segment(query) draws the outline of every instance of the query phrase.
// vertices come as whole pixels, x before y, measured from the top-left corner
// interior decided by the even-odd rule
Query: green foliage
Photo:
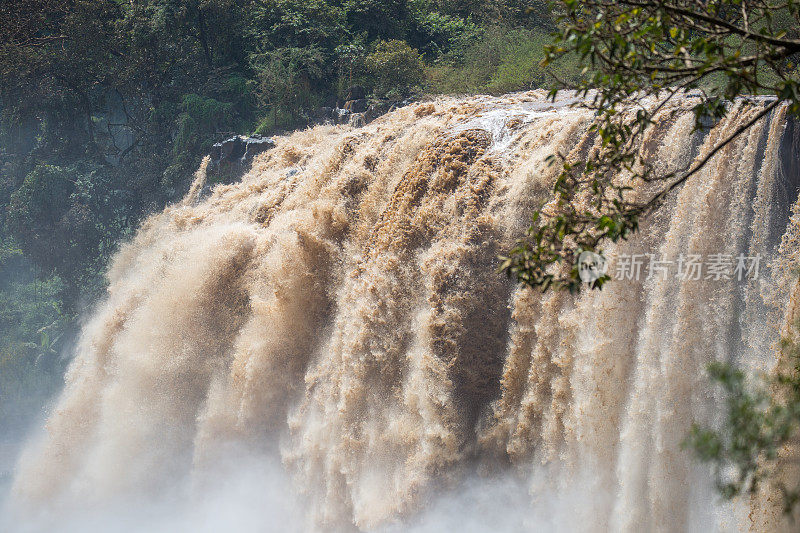
[[[575,261],[583,250],[602,252],[602,244],[623,239],[638,230],[639,220],[660,206],[668,194],[701,169],[716,152],[786,99],[791,113],[800,113],[800,88],[795,65],[800,49],[800,41],[782,29],[788,27],[796,34],[800,13],[795,2],[756,1],[745,4],[734,0],[704,3],[681,0],[653,3],[604,0],[564,0],[558,3],[562,28],[554,44],[546,47],[544,66],[564,57],[579,57],[584,66],[584,77],[575,83],[560,83],[561,88],[574,88],[587,99],[585,105],[598,113],[591,130],[599,137],[600,146],[581,161],[566,162],[562,154],[554,154],[550,162],[561,167],[554,186],[555,202],[540,212],[524,239],[504,258],[503,269],[519,281],[543,289],[554,287],[578,290],[581,286]],[[762,111],[693,166],[659,175],[641,151],[644,136],[653,123],[653,117],[669,101],[689,89],[699,90],[694,110],[697,128],[726,116],[730,100],[744,94],[772,94],[779,99],[764,105]],[[630,189],[646,183],[661,189],[645,200],[631,200]],[[635,117],[620,111],[638,107]],[[588,197],[588,205],[575,200]],[[642,102],[653,101],[652,105],[637,105]]]
[[[545,69],[542,65],[545,45],[551,41],[550,35],[541,30],[493,26],[472,37],[468,45],[455,48],[427,71],[428,88],[431,92],[458,94],[480,92],[497,94],[540,87],[550,87],[557,79],[576,80],[580,70],[574,57],[566,57]]]
[[[786,444],[797,438],[800,425],[800,345],[796,341],[799,323],[795,323],[791,335],[782,341],[782,358],[791,369],[751,383],[742,371],[726,364],[716,363],[709,366],[709,376],[724,390],[725,404],[725,419],[721,427],[716,429],[694,425],[684,445],[694,450],[700,460],[711,463],[714,468],[719,493],[726,499],[754,492],[765,482],[773,484],[784,497],[784,511],[790,514],[800,499],[797,486],[786,486],[776,475],[780,462],[780,453]]]
[[[367,56],[366,60],[370,82],[375,96],[400,98],[408,95],[421,84],[423,76],[424,66],[421,55],[404,41],[396,40],[378,42],[373,52]]]
[[[258,95],[264,105],[269,109],[273,125],[288,127],[297,125],[301,119],[301,113],[317,103],[313,88],[315,84],[323,76],[324,61],[322,52],[314,46],[303,48],[283,48],[273,51],[254,55],[251,60],[258,74]],[[258,129],[266,134],[265,122],[263,120]]]
[[[452,53],[469,46],[470,42],[480,35],[481,29],[468,18],[463,18],[436,11],[432,11],[421,3],[411,3],[411,11],[415,28],[409,40],[424,54],[431,58],[436,58],[443,54]]]
[[[60,304],[60,295],[63,290],[63,285],[58,277],[52,277],[41,280],[33,278],[29,265],[17,256],[15,260],[0,265],[0,272],[4,281],[0,289],[0,361],[0,426],[9,430],[20,427],[24,419],[38,409],[48,392],[58,385],[65,362],[60,355],[69,321]]]
[[[221,102],[215,99],[191,93],[183,96],[181,107],[182,111],[177,119],[178,131],[173,146],[173,151],[178,155],[190,150],[196,150],[202,139],[206,138],[209,134],[221,130],[220,126],[225,123],[225,119],[231,112],[233,104],[229,102]]]
[[[409,18],[408,2],[404,0],[344,0],[343,5],[348,28],[365,34],[367,41],[374,41],[382,39],[403,39],[406,35],[406,31]]]
[[[248,32],[255,45],[254,52],[261,53],[284,48],[295,48],[299,49],[312,46],[329,50],[345,40],[348,30],[346,9],[334,3],[323,0],[277,0],[275,1],[256,1],[250,13],[251,19]]]
[[[22,238],[23,245],[31,247],[41,245],[45,248],[33,252],[39,260],[46,261],[47,250],[51,249],[50,236],[53,228],[63,217],[68,207],[64,199],[69,197],[74,189],[74,183],[62,168],[51,165],[40,165],[27,174],[22,184],[11,196],[8,215],[8,222],[12,230]]]
[[[7,214],[7,227],[15,236],[22,250],[46,273],[58,273],[65,282],[63,297],[71,301],[80,295],[86,297],[101,294],[103,286],[102,271],[116,247],[117,240],[130,231],[128,218],[130,214],[129,197],[124,190],[117,189],[114,178],[104,166],[78,163],[69,166],[39,165],[26,175],[22,184],[11,196]]]
[[[4,269],[7,264],[15,259],[23,258],[23,253],[21,249],[13,243],[8,241],[0,240],[0,269]]]
[[[543,86],[546,82],[545,73],[539,64],[543,58],[541,40],[534,38],[519,41],[510,47],[509,53],[505,54],[498,65],[497,70],[492,76],[488,84],[488,91],[494,93],[503,93],[524,88],[533,88]]]
[[[297,124],[298,117],[285,108],[276,107],[263,118],[256,126],[253,131],[254,134],[263,135],[269,135],[293,126]]]
[[[436,10],[446,14],[467,18],[472,18],[484,25],[495,24],[499,22],[507,26],[517,26],[534,27],[547,30],[552,29],[552,20],[547,0],[434,0],[429,4]]]
[[[334,51],[335,62],[337,70],[337,76],[336,95],[339,100],[343,100],[347,97],[348,89],[357,83],[360,83],[366,70],[365,63],[367,48],[364,42],[361,38],[357,38],[352,41],[345,44],[338,45]]]

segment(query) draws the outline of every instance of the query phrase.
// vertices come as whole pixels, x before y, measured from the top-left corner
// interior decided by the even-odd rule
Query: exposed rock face
[[[366,123],[365,117],[366,113],[353,113],[349,115],[349,126],[356,128],[364,126]]]
[[[378,100],[358,99],[346,101],[344,108],[319,108],[324,111],[325,118],[322,122],[331,122],[337,124],[348,124],[353,127],[360,127],[369,123],[373,120],[395,109],[408,105],[413,102],[411,99],[401,102],[397,102],[386,100]]]
[[[216,144],[211,147],[210,154],[212,160],[216,165],[227,164],[239,164],[251,161],[256,155],[274,147],[276,143],[271,139],[255,135],[251,137],[239,136],[235,136]]]
[[[255,156],[275,147],[275,142],[270,138],[258,135],[248,136],[236,135],[211,146],[209,153],[210,160],[209,171],[212,180],[216,182],[230,183],[238,180]],[[210,185],[205,185],[200,197],[205,197],[211,190]]]
[[[214,173],[216,181],[236,181],[255,156],[274,147],[276,143],[270,138],[258,135],[248,136],[236,135],[211,146],[209,153],[211,160],[210,170]],[[365,90],[359,86],[353,86],[348,91],[348,98],[343,108],[326,106],[319,107],[313,113],[311,122],[315,124],[346,124],[352,127],[362,127],[377,118],[393,110],[410,104],[414,100],[410,99],[400,102],[385,100],[373,100],[365,98]]]
[[[245,151],[243,158],[247,161],[251,160],[257,155],[275,146],[275,142],[270,138],[251,138],[253,137],[245,139]]]
[[[368,109],[369,105],[369,100],[361,98],[363,99],[350,100],[345,103],[345,109],[351,113],[363,113]]]

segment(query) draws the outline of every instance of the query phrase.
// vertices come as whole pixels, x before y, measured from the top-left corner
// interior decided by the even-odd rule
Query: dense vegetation
[[[425,93],[504,92],[537,86],[547,80],[539,64],[552,22],[544,2],[517,0],[167,0],[30,0],[0,3],[0,329],[0,428],[41,404],[39,393],[46,394],[60,378],[78,317],[104,292],[103,270],[117,246],[146,215],[178,197],[208,146],[234,132],[267,134],[308,124],[321,106],[343,105],[352,86],[360,86],[368,97],[398,100]]]

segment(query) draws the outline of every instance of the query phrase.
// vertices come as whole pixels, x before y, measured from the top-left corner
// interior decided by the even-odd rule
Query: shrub
[[[473,93],[486,92],[495,94],[541,87],[548,87],[553,84],[546,72],[550,71],[561,79],[574,80],[580,71],[579,63],[571,58],[566,58],[558,64],[553,64],[544,69],[540,64],[543,58],[543,48],[550,40],[546,32],[540,30],[512,29],[497,26],[487,30],[470,45],[446,55],[438,63],[427,70],[426,75],[427,81],[426,90],[435,93]]]
[[[406,42],[398,40],[379,41],[374,50],[367,58],[366,63],[374,97],[402,97],[407,96],[420,85],[423,79],[424,69],[423,59],[417,50],[410,47]]]
[[[418,8],[412,12],[413,20],[415,26],[413,34],[415,38],[411,40],[427,58],[437,57],[444,53],[451,53],[467,46],[480,34],[480,29],[472,21],[441,13]]]
[[[324,77],[324,57],[322,51],[316,47],[310,46],[303,48],[284,48],[252,56],[251,63],[257,74],[258,85],[257,94],[268,114],[262,118],[257,128],[258,133],[268,133],[271,127],[294,127],[303,122],[303,112],[318,104],[318,97],[314,88]]]

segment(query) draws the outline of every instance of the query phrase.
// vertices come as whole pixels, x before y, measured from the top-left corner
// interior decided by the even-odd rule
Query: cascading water
[[[250,502],[222,520],[257,531],[518,529],[572,531],[703,531],[777,527],[766,504],[719,505],[708,473],[680,446],[692,422],[719,423],[719,399],[703,370],[711,360],[734,361],[753,370],[768,370],[774,362],[774,346],[791,313],[800,219],[795,209],[797,131],[782,107],[725,148],[648,220],[634,238],[610,250],[612,270],[634,257],[644,261],[637,277],[631,269],[600,292],[542,294],[511,283],[497,272],[497,259],[522,234],[538,204],[548,198],[556,170],[545,159],[556,151],[573,158],[592,149],[591,112],[534,92],[495,98],[442,99],[403,108],[359,129],[321,126],[278,139],[276,148],[260,157],[240,183],[217,186],[204,198],[205,163],[186,199],[147,220],[133,240],[122,247],[109,270],[110,292],[86,323],[62,393],[50,415],[46,432],[29,444],[19,464],[7,513],[13,529],[86,528],[107,522],[165,530],[202,529],[208,493]],[[663,110],[644,147],[664,172],[687,166],[759,110],[759,103],[736,102],[728,118],[704,133],[693,133],[692,98],[685,95]],[[759,259],[757,272],[675,277],[689,256]],[[178,518],[161,508],[155,520],[145,512],[153,494],[162,502],[188,502]]]

